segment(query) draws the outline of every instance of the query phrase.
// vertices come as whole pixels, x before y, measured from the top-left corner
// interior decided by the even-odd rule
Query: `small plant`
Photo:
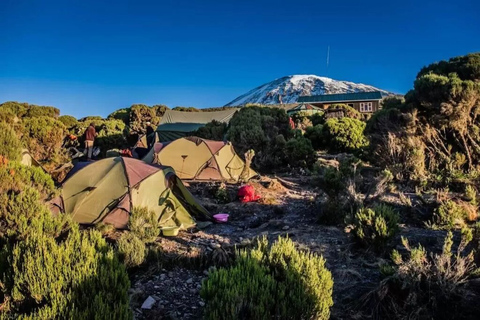
[[[449,231],[445,239],[441,254],[428,253],[426,249],[420,245],[416,247],[411,247],[408,240],[402,237],[402,242],[407,252],[406,258],[395,249],[392,254],[394,274],[383,280],[375,295],[377,309],[384,313],[380,318],[384,316],[389,318],[393,316],[399,319],[405,319],[412,315],[419,319],[451,319],[458,315],[458,303],[462,296],[462,287],[470,276],[474,274],[476,268],[473,259],[473,252],[465,253],[465,249],[472,239],[472,230],[465,228],[462,232],[462,236],[456,252],[453,252],[453,234]]]
[[[298,251],[291,240],[287,238],[279,238],[271,247],[265,237],[258,241],[255,248],[239,251],[238,256],[233,266],[227,269],[222,268],[210,273],[208,279],[203,282],[201,292],[202,298],[206,300],[205,319],[328,319],[330,314],[330,308],[333,304],[332,297],[333,280],[331,274],[325,267],[325,260],[321,257],[310,253]]]
[[[145,207],[134,207],[131,214],[128,226],[130,231],[134,234],[141,240],[144,242],[151,242],[155,240],[159,234],[160,230],[156,216],[154,212]]]
[[[458,203],[452,200],[446,200],[441,203],[439,207],[435,210],[434,215],[432,221],[427,222],[427,226],[428,226],[434,229],[452,230],[457,228],[461,228],[465,226],[467,221],[472,221],[476,220],[477,216],[476,207],[471,206],[469,203],[459,201]]]
[[[367,246],[372,246],[376,248],[383,247],[398,231],[398,214],[389,206],[382,204],[371,209],[369,208],[362,208],[354,215],[354,233],[359,242]]]
[[[118,251],[126,267],[129,268],[135,267],[140,265],[144,262],[145,258],[145,250],[146,252],[145,244],[133,233],[129,232],[125,232],[118,240],[117,245]]]
[[[0,122],[0,156],[7,159],[11,161],[15,161],[20,160],[21,154],[21,145],[20,141],[15,132],[7,123]]]
[[[218,187],[215,193],[215,197],[219,203],[223,204],[231,202],[226,185],[223,183],[221,183]]]
[[[477,206],[478,205],[477,200],[477,192],[475,188],[471,185],[467,185],[465,189],[465,197],[468,202],[475,206]]]

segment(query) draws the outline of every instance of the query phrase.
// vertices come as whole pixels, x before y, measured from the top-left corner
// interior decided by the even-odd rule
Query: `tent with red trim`
[[[164,143],[158,142],[154,144],[150,151],[143,159],[145,162],[163,165],[172,167],[175,171],[180,179],[206,181],[219,181],[238,182],[240,178],[248,180],[258,174],[246,166],[244,161],[237,155],[231,143],[229,142],[208,140],[196,137],[184,137],[170,142]]]
[[[134,207],[145,207],[154,212],[160,227],[180,227],[185,229],[194,226],[196,219],[205,220],[211,220],[209,212],[200,205],[193,196],[185,187],[172,168],[150,165],[140,160],[122,157],[108,158],[90,163],[73,174],[63,183],[60,197],[51,203],[59,211],[71,214],[74,221],[83,224],[95,224],[101,222],[112,225],[120,229],[127,228],[130,215]]]

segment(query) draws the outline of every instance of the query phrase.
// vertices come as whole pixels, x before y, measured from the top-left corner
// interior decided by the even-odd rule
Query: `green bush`
[[[442,252],[439,254],[429,253],[423,246],[411,247],[407,239],[402,237],[402,242],[407,252],[406,256],[402,256],[396,249],[392,253],[392,259],[395,265],[392,275],[384,279],[374,294],[369,296],[374,298],[373,304],[377,312],[376,317],[383,318],[406,319],[413,315],[419,319],[474,319],[478,313],[478,306],[464,300],[466,294],[464,285],[468,278],[474,275],[475,269],[472,252],[465,252],[468,244],[472,241],[472,232],[468,229],[463,229],[461,240],[455,252],[453,250],[453,234],[449,231],[445,239]]]
[[[362,114],[358,111],[352,107],[346,104],[334,104],[330,106],[329,109],[342,109],[344,113],[344,116],[350,118],[360,120],[362,119]]]
[[[129,232],[125,232],[120,237],[117,242],[117,246],[119,254],[126,267],[129,268],[135,267],[141,265],[145,260],[145,252],[146,250],[145,243],[140,239],[133,233]]]
[[[319,150],[323,148],[324,147],[324,143],[322,134],[323,130],[323,125],[319,124],[316,125],[311,127],[307,127],[304,136],[311,141],[312,145],[312,146],[315,150]]]
[[[66,133],[66,129],[62,122],[50,117],[40,116],[41,117],[25,118],[23,121],[23,127],[21,131],[23,135],[22,140],[29,150],[33,155],[35,159],[42,161],[43,160],[51,160],[54,154],[58,152],[61,146]]]
[[[368,145],[368,141],[364,134],[365,123],[359,120],[348,118],[343,118],[339,119],[335,118],[331,118],[324,123],[322,135],[326,145],[331,151],[346,152],[352,152],[359,151]]]
[[[436,229],[451,230],[462,227],[466,225],[466,221],[470,220],[469,217],[469,206],[465,203],[462,205],[452,200],[447,200],[442,202],[435,211],[432,220],[428,225],[433,228]],[[475,210],[475,219],[476,217],[476,207]]]
[[[229,128],[227,132],[227,139],[231,141],[238,153],[242,155],[252,148],[255,152],[255,157],[253,160],[253,166],[260,169],[271,170],[286,165],[287,159],[285,152],[286,141],[293,136],[292,131],[289,125],[289,118],[284,110],[276,108],[264,108],[256,106],[249,106],[242,109],[234,114],[229,124]]]
[[[145,242],[150,242],[155,240],[160,233],[160,229],[156,217],[155,212],[151,211],[145,207],[134,207],[131,214],[128,226],[130,231],[134,234],[141,240]]]
[[[287,141],[285,149],[285,153],[287,157],[289,164],[294,167],[302,167],[307,168],[312,166],[315,161],[315,152],[313,148],[310,140],[301,135],[297,136]]]
[[[78,124],[78,120],[74,117],[69,115],[63,115],[58,118],[58,120],[64,124],[67,129],[69,129],[76,126]]]
[[[11,161],[16,161],[20,160],[22,147],[19,139],[14,130],[6,123],[0,122],[0,156],[4,157]]]
[[[227,127],[227,125],[228,124],[214,120],[213,121],[208,123],[204,126],[193,132],[192,133],[191,135],[206,139],[219,141],[223,141],[226,133]]]
[[[287,238],[280,238],[270,247],[267,240],[263,237],[254,249],[240,251],[234,265],[226,269],[220,269],[209,274],[208,278],[202,283],[201,296],[206,300],[205,319],[328,319],[330,315],[330,308],[333,304],[332,296],[333,280],[330,272],[325,266],[325,261],[322,257],[311,253],[298,251],[291,240]]]
[[[60,110],[56,108],[48,106],[42,106],[30,105],[26,114],[26,117],[33,117],[31,118],[39,117],[43,117],[58,118],[60,113]]]
[[[369,208],[362,208],[354,215],[354,234],[360,243],[367,246],[372,246],[376,248],[382,248],[398,231],[398,221],[399,219],[397,214],[391,207],[382,204],[371,209]]]
[[[127,125],[129,125],[130,111],[132,110],[129,108],[122,108],[124,109],[120,109],[113,112],[107,116],[107,119],[113,119],[120,120],[126,124]]]
[[[309,117],[311,121],[313,126],[322,125],[325,123],[325,116],[324,112],[318,112]]]

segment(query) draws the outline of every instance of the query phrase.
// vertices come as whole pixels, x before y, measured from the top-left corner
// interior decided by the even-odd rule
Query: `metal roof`
[[[298,102],[308,103],[317,102],[334,102],[353,101],[378,100],[382,99],[382,93],[379,91],[374,91],[372,92],[362,92],[350,93],[334,94],[330,94],[310,96],[300,96],[297,101]]]

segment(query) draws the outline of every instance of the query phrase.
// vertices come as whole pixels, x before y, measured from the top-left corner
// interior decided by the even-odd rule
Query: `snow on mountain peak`
[[[272,81],[262,85],[238,97],[224,106],[240,106],[248,103],[271,104],[277,104],[296,103],[299,96],[310,95],[362,92],[379,91],[386,94],[391,94],[391,93],[372,86],[359,83],[355,83],[347,81],[341,81],[315,75],[290,75]]]

